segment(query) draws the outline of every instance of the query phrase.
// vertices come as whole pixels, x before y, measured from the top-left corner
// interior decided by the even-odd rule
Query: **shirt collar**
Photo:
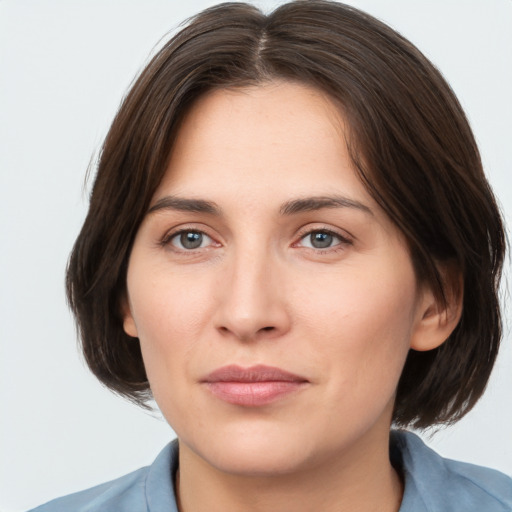
[[[146,500],[148,512],[178,512],[176,497],[174,487],[175,475],[178,468],[179,454],[178,445],[178,441],[176,438],[163,449],[150,467],[145,483],[145,488]]]

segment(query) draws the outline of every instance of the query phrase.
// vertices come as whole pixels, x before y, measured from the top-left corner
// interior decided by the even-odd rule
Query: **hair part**
[[[282,5],[268,15],[245,3],[224,3],[199,13],[161,49],[139,76],[122,103],[102,147],[88,213],[69,260],[66,283],[69,303],[75,315],[86,363],[103,384],[144,407],[151,395],[138,341],[124,333],[121,305],[126,293],[126,273],[132,243],[166,169],[176,132],[191,105],[208,90],[256,85],[275,80],[299,82],[325,92],[341,108],[348,125],[348,147],[354,166],[364,186],[405,236],[419,281],[430,286],[442,307],[447,307],[449,279],[443,278],[443,269],[453,269],[463,280],[463,312],[459,324],[445,343],[430,352],[410,351],[397,390],[393,420],[396,425],[422,428],[456,421],[469,411],[483,393],[497,354],[502,332],[498,293],[505,248],[504,230],[496,201],[484,175],[478,149],[461,105],[437,69],[408,41],[380,21],[352,7],[324,0],[300,0]]]

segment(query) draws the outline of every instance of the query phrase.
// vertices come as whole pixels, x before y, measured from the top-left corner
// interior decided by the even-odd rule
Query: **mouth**
[[[231,404],[249,407],[257,407],[272,403],[304,388],[309,382],[306,378],[275,367],[260,365],[245,368],[235,365],[228,365],[220,368],[212,372],[202,381],[210,392],[216,397]]]

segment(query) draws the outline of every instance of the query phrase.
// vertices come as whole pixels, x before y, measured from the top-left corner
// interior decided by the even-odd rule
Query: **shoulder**
[[[404,474],[405,484],[404,502],[417,502],[421,501],[423,510],[440,512],[445,511],[455,512],[460,511],[512,512],[512,479],[501,472],[488,468],[443,458],[430,448],[417,436],[409,432],[393,432],[391,450],[395,452],[394,457],[400,459],[398,463],[401,467]],[[409,508],[403,507],[403,512],[408,512]]]
[[[140,506],[144,504],[144,490],[145,482],[149,468],[145,467],[117,479],[102,484],[64,497],[58,498],[38,507],[31,512],[62,512],[66,511],[85,512],[96,512],[119,509],[124,511],[123,502],[127,500],[134,504],[137,503],[140,510],[146,510]]]
[[[172,512],[175,501],[172,483],[173,468],[177,463],[177,443],[171,443],[163,449],[151,466],[144,467],[119,478],[82,491],[53,500],[28,512],[140,512],[165,510]]]

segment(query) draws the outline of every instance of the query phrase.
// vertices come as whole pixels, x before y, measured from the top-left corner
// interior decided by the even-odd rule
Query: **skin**
[[[128,267],[124,327],[128,335],[139,338],[153,396],[180,441],[180,468],[177,486],[180,510],[185,511],[398,511],[403,485],[389,461],[388,442],[395,390],[409,349],[428,350],[442,344],[457,322],[456,314],[451,320],[439,309],[431,292],[417,283],[407,246],[402,236],[358,180],[346,148],[343,119],[337,107],[319,91],[297,84],[279,82],[241,89],[212,91],[196,102],[182,124],[170,158],[169,167],[135,239]],[[203,379],[212,371],[230,363],[245,367],[260,364],[275,366],[303,377],[307,382],[300,389],[264,406],[249,407],[228,403],[210,392]],[[285,205],[300,198],[342,196],[342,204],[283,212]],[[215,204],[219,211],[182,211],[171,198],[202,200]],[[180,229],[201,242],[198,248],[185,248]],[[325,248],[314,247],[311,231],[324,240]]]

